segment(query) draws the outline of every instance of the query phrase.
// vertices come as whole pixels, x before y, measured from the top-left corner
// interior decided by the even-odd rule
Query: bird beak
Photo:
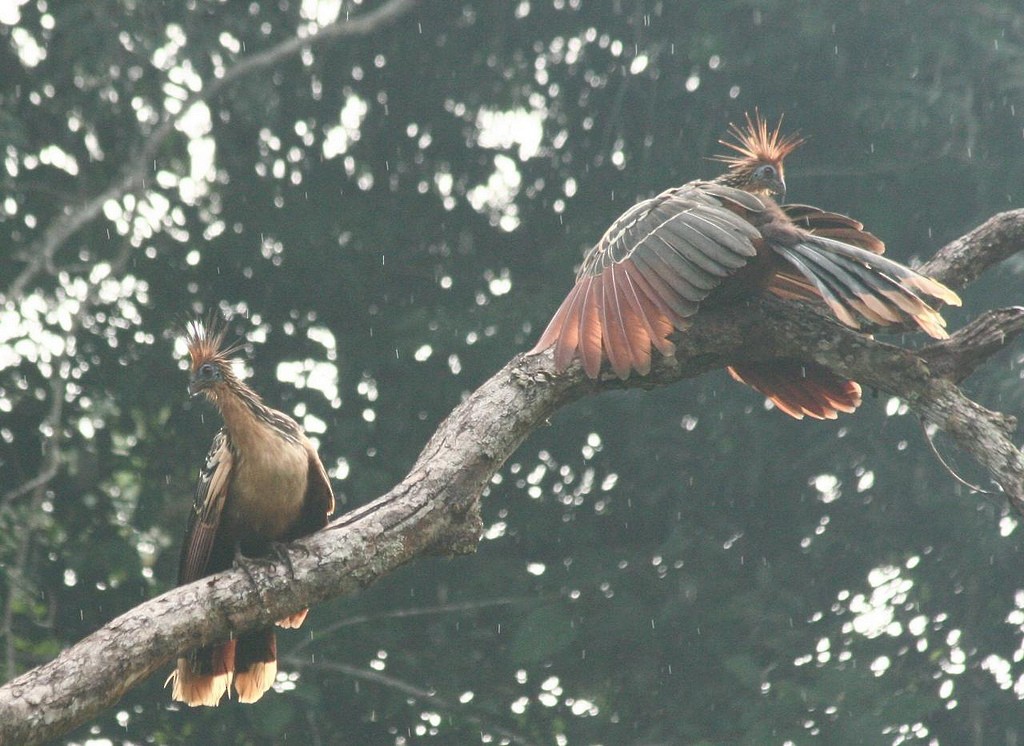
[[[188,389],[189,398],[193,398],[200,394],[203,388],[202,384],[194,378],[191,378],[189,382]]]
[[[785,200],[787,188],[784,180],[780,178],[772,184],[772,189],[774,192],[778,202],[784,202]]]

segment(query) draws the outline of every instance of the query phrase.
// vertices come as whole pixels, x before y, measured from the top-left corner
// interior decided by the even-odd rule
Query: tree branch
[[[121,199],[127,194],[144,188],[147,175],[152,171],[154,160],[160,149],[193,105],[210,100],[227,87],[247,75],[273,66],[307,49],[343,38],[368,35],[394,22],[417,5],[419,0],[391,0],[380,7],[354,18],[340,19],[307,36],[299,35],[288,39],[262,52],[254,54],[239,61],[218,78],[185,100],[177,114],[168,114],[146,139],[137,153],[124,166],[121,177],[99,194],[74,207],[68,207],[43,232],[24,253],[26,265],[10,285],[6,293],[0,296],[0,301],[18,300],[29,285],[40,273],[51,269],[54,256],[73,235],[97,218],[108,201]]]
[[[482,714],[476,714],[473,709],[461,704],[456,704],[433,692],[410,684],[395,677],[376,671],[343,664],[324,662],[314,663],[291,656],[282,659],[282,663],[294,669],[322,671],[340,674],[350,678],[366,681],[398,692],[410,698],[444,711],[460,715],[467,721],[475,724],[484,732],[490,732],[503,737],[510,743],[520,746],[536,746],[536,742],[519,733],[497,724]]]
[[[676,359],[659,360],[649,377],[590,381],[575,364],[563,375],[554,375],[550,355],[518,356],[470,395],[437,429],[406,478],[387,494],[338,518],[324,530],[301,542],[304,550],[290,552],[294,577],[279,563],[255,570],[260,592],[253,592],[246,573],[234,569],[170,591],[125,613],[56,658],[0,688],[0,743],[37,742],[54,738],[116,702],[124,692],[186,650],[253,627],[267,625],[301,608],[356,591],[424,553],[465,554],[475,550],[481,531],[479,497],[493,475],[526,437],[562,406],[578,398],[607,389],[664,386],[737,360],[763,360],[784,357],[812,360],[863,383],[903,398],[924,420],[944,430],[994,477],[1018,510],[1024,512],[1024,459],[1009,438],[1016,425],[1014,418],[988,410],[967,398],[955,384],[984,358],[1002,348],[1024,328],[1021,308],[987,314],[951,339],[917,353],[882,343],[839,326],[811,307],[762,298],[722,313],[702,313],[701,322],[680,337]],[[956,271],[973,280],[988,266],[1014,252],[1024,231],[1024,210],[1000,215],[941,251],[935,261],[949,284],[962,285]]]
[[[1024,244],[1024,208],[997,214],[967,234],[954,240],[938,251],[934,257],[918,269],[925,274],[933,277],[954,288],[961,288],[973,282],[988,268],[1020,251]]]

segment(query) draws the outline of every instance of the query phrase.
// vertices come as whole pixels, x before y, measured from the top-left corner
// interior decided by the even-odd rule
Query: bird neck
[[[257,432],[268,427],[270,410],[262,402],[257,394],[243,384],[231,382],[222,391],[218,391],[214,402],[220,412],[228,431],[236,442],[245,440],[248,433]]]
[[[726,171],[713,179],[714,183],[747,191],[750,184],[750,179],[749,175],[745,170],[733,168]]]
[[[269,439],[281,439],[289,443],[301,445],[305,439],[299,426],[292,418],[265,405],[257,394],[239,381],[235,380],[226,384],[221,390],[217,391],[213,401],[220,412],[232,441],[243,451],[248,447],[264,443]]]

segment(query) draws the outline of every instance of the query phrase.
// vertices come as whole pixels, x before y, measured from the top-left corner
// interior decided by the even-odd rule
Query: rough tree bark
[[[966,397],[957,384],[1024,330],[1024,307],[988,311],[950,338],[915,352],[889,345],[841,327],[811,307],[762,299],[726,312],[702,314],[702,322],[680,337],[676,359],[659,360],[650,376],[628,380],[586,380],[577,364],[563,375],[554,375],[549,355],[515,358],[479,388],[440,425],[406,478],[387,494],[344,515],[290,553],[294,577],[280,564],[269,564],[255,571],[256,588],[243,571],[231,570],[158,596],[118,617],[48,663],[30,671],[0,688],[0,744],[33,743],[52,739],[114,704],[131,686],[165,667],[178,653],[258,625],[266,625],[301,608],[360,589],[421,554],[466,554],[474,552],[481,532],[480,495],[493,475],[529,434],[560,408],[575,399],[613,388],[652,388],[680,381],[733,361],[794,357],[809,358],[855,380],[904,399],[924,422],[944,431],[991,475],[1017,511],[1024,514],[1024,457],[1010,439],[1016,428],[1015,418],[988,410]],[[957,289],[1024,246],[1024,209],[1000,214],[943,249],[922,269]]]

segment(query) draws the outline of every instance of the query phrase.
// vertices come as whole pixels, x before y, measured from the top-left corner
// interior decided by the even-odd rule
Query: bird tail
[[[308,615],[309,609],[307,608],[275,622],[275,625],[284,629],[298,629],[303,623]]]
[[[861,404],[861,388],[856,382],[842,378],[820,365],[792,360],[775,360],[763,363],[748,363],[730,366],[726,369],[734,379],[753,388],[768,398],[783,412],[797,419],[801,419],[805,416],[820,420],[837,418],[839,412],[852,413]]]
[[[860,319],[882,326],[913,324],[934,338],[946,338],[945,321],[932,304],[944,303],[959,306],[961,301],[958,295],[944,285],[871,251],[820,235],[809,234],[793,245],[773,244],[772,248],[800,273],[800,279],[783,272],[769,289],[784,297],[798,297],[812,290],[824,300],[842,323],[854,329],[860,329]],[[801,290],[801,279],[811,283]]]
[[[164,684],[172,684],[172,699],[192,706],[217,706],[224,695],[228,693],[235,667],[236,641],[232,640],[224,644],[205,647],[190,651],[186,656],[178,659],[176,667]]]
[[[238,637],[234,659],[234,687],[238,695],[239,702],[250,703],[258,701],[276,680],[277,662],[276,636],[272,628],[265,628],[243,634]]]

